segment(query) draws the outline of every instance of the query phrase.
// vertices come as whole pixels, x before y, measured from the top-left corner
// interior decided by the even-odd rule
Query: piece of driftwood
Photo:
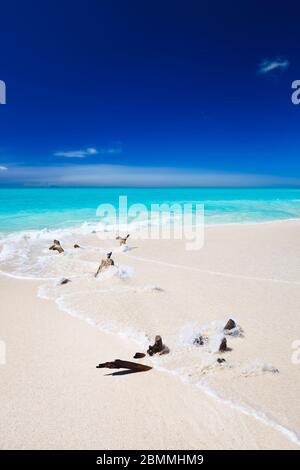
[[[62,278],[59,283],[59,285],[64,285],[70,282],[71,282],[71,280],[67,278]]]
[[[119,236],[116,237],[116,240],[118,240],[120,245],[121,246],[126,244],[127,242],[128,237],[129,239],[130,234],[126,234],[128,235],[124,238],[123,238]]]
[[[147,355],[144,353],[137,352],[136,354],[135,352],[134,359],[140,359],[145,357]]]
[[[139,372],[148,371],[152,369],[152,367],[142,364],[129,361],[125,361],[118,359],[115,360],[111,362],[101,363],[95,368],[121,369],[126,369],[130,370],[134,372]]]
[[[161,336],[157,335],[155,338],[155,342],[152,346],[150,345],[147,351],[147,353],[151,356],[158,353],[160,355],[166,354],[169,353],[169,348],[163,344],[163,342]]]
[[[97,277],[99,273],[101,270],[114,265],[114,261],[111,258],[112,252],[111,252],[107,254],[107,258],[103,260],[101,260],[101,262],[99,266],[97,271],[94,276]]]
[[[54,240],[52,245],[49,248],[49,250],[58,251],[60,253],[64,252],[64,250],[61,245],[59,240]]]
[[[220,346],[219,347],[219,351],[222,352],[228,351],[227,350],[227,339],[224,337],[221,342]]]
[[[64,250],[61,246],[51,245],[53,246],[49,247],[49,250],[57,251],[59,253],[63,253],[64,251]]]
[[[224,328],[224,330],[228,331],[233,330],[237,326],[234,320],[230,319],[229,319]]]
[[[74,244],[74,248],[76,249],[77,248],[81,248],[79,244]]]

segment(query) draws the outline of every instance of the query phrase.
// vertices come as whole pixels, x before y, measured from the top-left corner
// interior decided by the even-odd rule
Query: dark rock
[[[66,278],[62,278],[59,283],[59,285],[64,285],[70,282],[71,282],[71,280]]]
[[[199,346],[200,346],[204,345],[204,341],[202,336],[200,334],[200,336],[194,339],[193,344]]]
[[[226,362],[227,361],[223,358],[218,358],[217,361],[219,364]]]
[[[147,353],[151,356],[162,351],[164,349],[162,340],[161,336],[157,335],[155,338],[155,342],[153,346],[150,345],[147,351]]]
[[[227,349],[227,342],[226,338],[223,338],[219,347],[219,351],[221,352],[225,352]]]
[[[157,335],[155,338],[155,342],[152,346],[150,345],[147,351],[147,353],[151,356],[152,356],[157,353],[161,354],[160,355],[169,353],[169,348],[167,347],[163,344],[161,336]]]
[[[229,331],[235,328],[236,328],[236,323],[233,321],[235,320],[229,319],[224,328],[224,330],[228,330]]]
[[[74,244],[74,248],[81,248],[80,245],[76,244]]]
[[[147,355],[144,353],[137,352],[134,356],[134,359],[140,359],[145,357]]]

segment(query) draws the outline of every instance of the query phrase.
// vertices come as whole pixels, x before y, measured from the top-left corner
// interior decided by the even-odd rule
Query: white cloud
[[[5,166],[0,166],[0,171],[6,171],[9,169]]]
[[[98,153],[97,149],[93,148],[89,148],[82,150],[66,151],[62,151],[54,153],[55,156],[70,158],[84,158],[89,156],[98,154]]]
[[[10,167],[10,172],[0,172],[0,184],[20,184],[46,186],[50,185],[57,186],[141,186],[149,187],[175,186],[197,186],[208,187],[212,186],[229,187],[241,187],[281,185],[289,185],[300,186],[300,178],[284,177],[268,175],[234,173],[230,173],[197,169],[192,169],[161,167],[151,167],[116,165],[97,164],[91,165],[75,165],[48,167]]]
[[[272,72],[276,70],[285,70],[289,65],[289,61],[286,59],[282,59],[270,60],[266,59],[261,62],[259,66],[258,73],[262,74],[266,74]]]
[[[54,156],[69,158],[85,158],[90,156],[99,154],[102,155],[118,154],[122,152],[122,147],[120,142],[117,142],[107,147],[105,147],[98,149],[91,147],[85,149],[77,150],[61,151],[54,153]]]

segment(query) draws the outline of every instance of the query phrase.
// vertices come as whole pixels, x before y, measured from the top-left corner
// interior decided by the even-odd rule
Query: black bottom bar
[[[109,450],[105,451],[36,451],[5,451],[0,451],[0,465],[6,464],[27,465],[41,467],[42,465],[53,466],[64,463],[70,465],[74,468],[108,466],[115,466],[122,468],[142,467],[145,465],[171,465],[204,466],[218,464],[227,464],[231,467],[240,466],[245,463],[249,465],[264,462],[271,462],[276,459],[277,463],[287,464],[290,459],[295,462],[295,455],[293,451],[200,451],[182,451],[178,450],[166,451],[113,451]]]

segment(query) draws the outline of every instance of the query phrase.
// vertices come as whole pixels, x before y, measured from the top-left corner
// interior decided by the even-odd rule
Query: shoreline
[[[254,221],[236,222],[232,222],[209,224],[204,223],[204,229],[223,227],[240,226],[248,226],[276,224],[276,223],[281,224],[290,223],[300,221],[300,215],[299,217],[282,219],[276,219],[265,221]],[[77,225],[72,225],[65,227],[60,226],[55,228],[50,228],[44,227],[41,229],[27,229],[7,231],[3,232],[0,231],[0,236],[6,236],[16,234],[20,234],[24,232],[40,232],[45,230],[49,233],[62,230],[77,230],[83,227],[83,225],[87,223],[92,225],[93,222],[85,221]],[[113,229],[108,232],[115,232],[115,229]],[[102,232],[106,233],[106,229]],[[103,233],[100,231],[96,233]],[[96,226],[98,224],[95,222]]]

